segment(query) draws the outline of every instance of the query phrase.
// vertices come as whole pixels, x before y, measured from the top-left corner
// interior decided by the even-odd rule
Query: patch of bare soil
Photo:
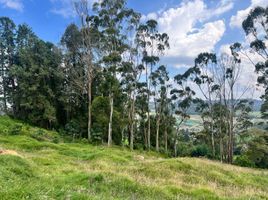
[[[0,149],[0,155],[7,155],[20,156],[21,157],[21,155],[19,155],[16,151],[10,150],[4,150]]]

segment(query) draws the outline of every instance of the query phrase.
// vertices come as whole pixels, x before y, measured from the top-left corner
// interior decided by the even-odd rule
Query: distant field
[[[139,200],[177,200],[225,200],[229,199],[246,200],[250,199],[259,200],[268,200],[268,171],[244,168],[227,165],[203,159],[186,158],[168,159],[159,154],[136,151],[132,152],[127,149],[117,147],[111,148],[78,143],[64,143],[62,138],[55,132],[47,131],[14,121],[6,117],[0,117],[0,149],[7,154],[0,154],[0,200],[30,199],[43,200],[51,199],[74,200],[102,200],[106,199]]]
[[[203,129],[202,120],[200,116],[201,115],[190,115],[190,119],[189,119],[183,124],[182,128],[185,128],[191,130],[196,131],[200,130],[199,131]],[[261,118],[261,113],[259,112],[251,112],[250,115],[251,119],[254,124],[254,126],[258,126],[258,123],[264,121]],[[179,120],[178,116],[177,119],[178,120]]]

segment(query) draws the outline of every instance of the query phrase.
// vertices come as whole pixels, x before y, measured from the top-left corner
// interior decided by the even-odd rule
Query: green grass
[[[153,199],[187,199],[191,200],[227,199],[268,199],[268,171],[237,167],[207,160],[190,158],[167,159],[160,155],[150,152],[132,152],[127,149],[118,147],[108,148],[104,146],[95,146],[78,143],[64,143],[57,133],[44,130],[30,126],[6,117],[0,117],[0,149],[15,150],[20,156],[8,155],[0,155],[0,200],[27,199],[75,199],[79,200],[88,199]],[[22,127],[14,134],[10,135],[17,125]],[[137,159],[143,155],[144,160]]]

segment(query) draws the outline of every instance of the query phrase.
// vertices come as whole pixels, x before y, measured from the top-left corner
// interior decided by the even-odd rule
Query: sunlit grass
[[[31,127],[22,123],[22,132],[18,135],[11,136],[7,133],[0,132],[0,148],[14,150],[21,156],[4,155],[0,155],[0,199],[6,200],[15,199],[136,199],[229,199],[268,199],[268,171],[237,167],[216,162],[204,159],[184,158],[172,159],[166,159],[162,156],[154,153],[138,152],[136,151],[132,152],[125,148],[114,147],[110,148],[103,146],[94,146],[86,144],[74,143],[55,143],[53,136],[57,137],[56,133],[47,131],[42,135],[43,139],[41,140],[35,137],[33,132],[38,133],[38,128]],[[0,127],[8,130],[8,127],[21,122],[16,122],[6,117],[0,119]],[[144,159],[137,159],[143,155]]]

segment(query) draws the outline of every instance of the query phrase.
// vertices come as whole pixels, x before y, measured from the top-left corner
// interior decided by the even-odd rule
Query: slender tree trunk
[[[147,94],[148,108],[147,115],[148,119],[146,120],[148,120],[147,129],[147,146],[150,151],[151,144],[150,140],[151,132],[151,126],[150,111],[150,86],[149,86],[150,84],[148,78],[148,68],[146,65],[146,75],[147,91],[148,89]]]
[[[174,157],[177,157],[177,142],[178,144],[177,139],[177,134],[174,142]]]
[[[145,118],[143,124],[144,140],[145,147],[147,150],[148,141],[147,136],[147,132],[145,122]]]
[[[113,99],[114,101],[113,96],[113,94],[110,94],[110,117],[109,122],[108,137],[108,146],[110,147],[112,144],[112,127],[113,111]]]
[[[159,115],[157,119],[156,130],[156,151],[159,152],[159,135],[160,121],[160,117]]]
[[[223,140],[224,139],[220,138],[220,154],[221,164],[223,161]]]
[[[167,127],[165,124],[164,138],[165,142],[165,150],[166,154],[168,151],[168,143],[167,139],[168,141]]]
[[[215,142],[214,138],[214,134],[213,130],[214,132],[213,128],[211,131],[212,131],[211,135],[212,145],[212,153],[214,159],[215,157]]]
[[[208,92],[209,108],[211,117],[210,124],[211,137],[212,149],[212,153],[214,159],[215,157],[215,145],[214,134],[213,119],[213,110],[212,105],[213,107],[211,95],[210,91]],[[208,88],[210,88],[209,83],[208,84]]]
[[[130,135],[130,149],[133,150],[134,144],[134,121],[135,115],[134,117],[135,113],[135,109],[134,105],[135,107],[135,102],[134,97],[131,104],[131,120]]]
[[[228,158],[228,162],[231,163],[233,162],[233,154],[234,138],[234,101],[233,86],[231,86],[231,99],[230,116],[230,122],[229,139],[229,149]]]
[[[151,144],[150,140],[151,132],[150,133],[151,127],[150,112],[149,110],[148,113],[148,122],[147,133],[148,131],[147,136],[148,144],[148,148],[150,151]]]
[[[214,159],[215,157],[215,146],[214,131],[213,122],[213,118],[212,103],[210,106],[210,112],[212,116],[211,117],[211,125],[210,123],[211,128],[210,126],[211,136],[212,150],[212,154]]]
[[[132,123],[130,129],[131,129],[130,132],[131,132],[130,139],[130,149],[133,150],[134,146],[134,123]]]
[[[174,157],[177,157],[177,152],[178,140],[179,132],[179,128],[177,128],[175,137],[174,146]]]
[[[91,129],[92,113],[91,109],[92,99],[92,82],[91,78],[88,82],[88,141],[92,140],[91,139]]]
[[[126,127],[124,127],[123,129],[122,127],[121,136],[122,145],[125,146],[125,141],[124,132]]]

